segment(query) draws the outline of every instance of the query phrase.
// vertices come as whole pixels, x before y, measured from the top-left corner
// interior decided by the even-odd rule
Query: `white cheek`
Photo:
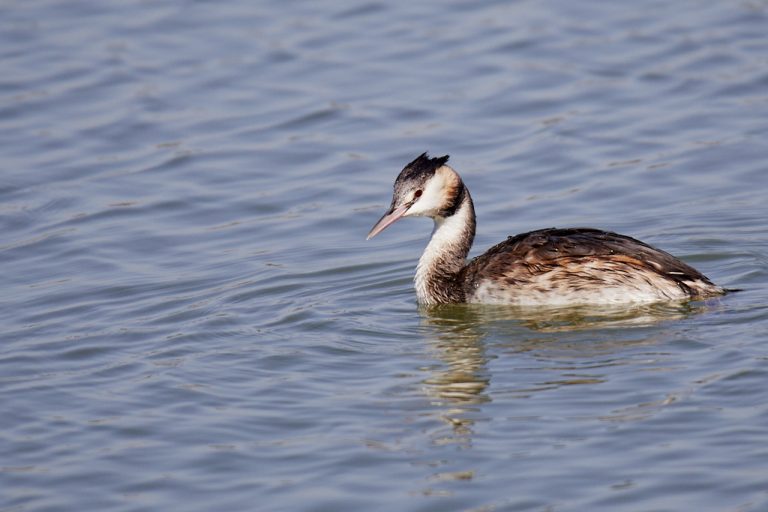
[[[437,175],[427,182],[427,186],[423,190],[422,195],[404,216],[430,216],[435,214],[440,210],[443,200],[443,196],[444,180],[442,176]]]

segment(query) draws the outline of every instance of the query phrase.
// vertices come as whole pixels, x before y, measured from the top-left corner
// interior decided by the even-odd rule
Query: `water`
[[[745,2],[414,2],[7,2],[0,9],[0,237],[2,343],[0,347],[0,511],[131,510],[386,511],[762,511],[768,509],[767,268],[768,2]],[[469,306],[420,311],[411,286],[413,270],[430,228],[428,221],[405,220],[372,241],[363,238],[388,203],[392,181],[404,164],[423,151],[450,155],[474,195],[480,222],[475,253],[514,233],[542,227],[588,225],[630,234],[683,257],[721,285],[744,289],[719,301],[621,310],[521,310]]]

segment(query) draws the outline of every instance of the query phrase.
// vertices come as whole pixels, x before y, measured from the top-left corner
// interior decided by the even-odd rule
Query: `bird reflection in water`
[[[557,341],[550,336],[575,331],[642,328],[679,320],[712,308],[713,303],[698,303],[686,302],[616,307],[523,308],[519,307],[478,305],[448,305],[435,308],[421,307],[422,322],[439,364],[427,368],[429,375],[423,381],[426,393],[441,410],[441,416],[452,428],[451,435],[438,434],[435,441],[439,443],[470,443],[474,424],[483,418],[481,405],[491,401],[489,390],[492,376],[487,363],[496,356],[488,354],[487,338],[490,334],[502,349],[514,345],[512,353],[505,351],[505,357],[514,357],[514,352],[543,349],[550,342]],[[636,338],[633,342],[623,334],[609,337],[614,342],[608,342],[603,335],[599,346],[583,347],[586,358],[590,352],[610,350],[605,344],[616,347],[640,343]],[[558,385],[599,383],[593,379],[570,378]],[[556,383],[550,382],[543,389],[550,389]],[[528,388],[523,394],[528,395],[535,390]],[[644,335],[640,339],[648,341]]]
[[[430,375],[424,380],[426,393],[432,398],[434,404],[443,408],[442,417],[453,429],[453,436],[441,436],[438,442],[445,443],[450,442],[469,441],[472,433],[471,429],[480,411],[479,405],[491,400],[485,391],[491,381],[487,365],[489,359],[483,340],[485,333],[481,323],[476,321],[476,315],[469,309],[460,305],[451,305],[438,308],[421,308],[423,325],[430,327],[430,343],[436,358],[442,363],[429,368]]]
[[[456,490],[456,482],[476,480],[476,469],[458,463],[465,459],[449,456],[450,450],[472,450],[476,430],[494,431],[520,428],[521,425],[535,425],[542,410],[533,398],[566,387],[578,386],[587,388],[602,385],[610,379],[615,365],[627,365],[642,372],[664,370],[670,361],[661,356],[657,346],[661,340],[668,339],[668,329],[677,330],[680,322],[689,317],[716,308],[716,303],[682,303],[637,306],[633,308],[580,307],[562,308],[516,308],[508,306],[466,305],[462,304],[420,309],[423,335],[437,363],[424,368],[423,390],[433,406],[430,415],[436,415],[447,424],[429,433],[432,444],[448,449],[439,451],[440,457],[423,462],[432,470],[429,487],[418,492],[425,495],[449,495]],[[643,400],[617,409],[608,404],[595,413],[594,421],[633,421],[656,414],[679,397],[680,390],[671,389],[656,401]],[[576,404],[574,411],[546,413],[566,418],[585,416]],[[489,426],[491,419],[499,420],[499,410],[509,411],[504,417],[505,425]],[[588,402],[597,391],[585,389],[583,395]],[[504,372],[493,381],[493,371]],[[498,401],[492,409],[489,402]]]

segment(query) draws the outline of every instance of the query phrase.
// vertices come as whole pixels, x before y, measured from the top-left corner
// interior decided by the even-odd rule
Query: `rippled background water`
[[[340,2],[69,1],[4,2],[0,8],[0,326],[0,511],[121,510],[398,511],[768,511],[768,226],[768,4],[764,1]],[[430,230],[429,221],[404,221],[369,243],[363,238],[389,201],[392,181],[404,164],[423,151],[449,153],[474,195],[480,221],[476,253],[508,235],[541,227],[587,225],[628,233],[682,256],[722,285],[745,290],[711,303],[617,311],[529,311],[476,307],[418,310],[411,284],[413,268]]]

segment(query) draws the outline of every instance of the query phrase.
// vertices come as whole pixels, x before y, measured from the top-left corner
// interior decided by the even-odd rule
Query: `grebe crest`
[[[403,168],[396,180],[390,208],[372,228],[367,238],[372,238],[402,217],[423,216],[433,218],[435,226],[432,236],[419,261],[414,279],[418,302],[427,305],[464,302],[527,305],[607,304],[695,299],[722,294],[725,290],[713,284],[701,273],[669,254],[630,237],[591,228],[543,229],[511,237],[467,263],[466,259],[475,236],[476,220],[472,199],[459,174],[447,164],[448,155],[432,159],[425,152]]]

